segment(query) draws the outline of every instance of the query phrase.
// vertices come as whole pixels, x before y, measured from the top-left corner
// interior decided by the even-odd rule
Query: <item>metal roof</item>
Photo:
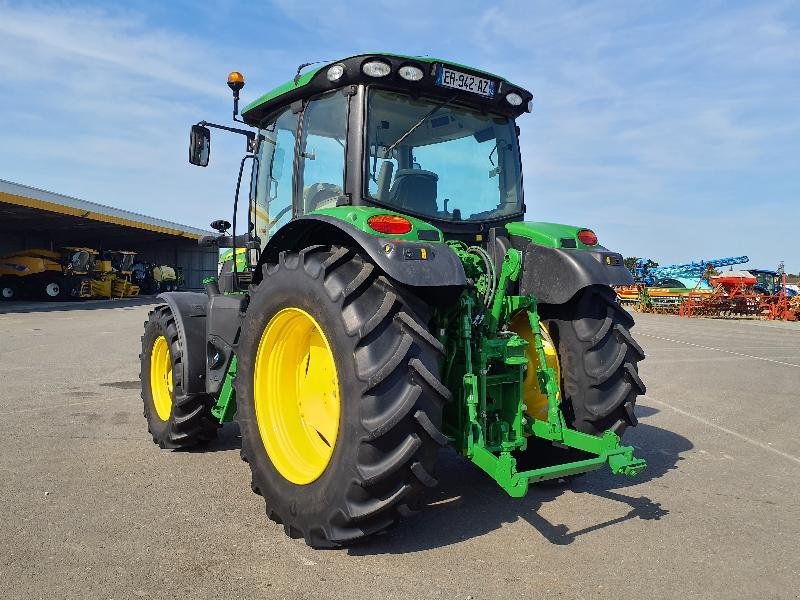
[[[82,219],[192,239],[198,239],[204,235],[214,235],[212,232],[104,205],[0,179],[0,202],[28,208],[41,210]]]

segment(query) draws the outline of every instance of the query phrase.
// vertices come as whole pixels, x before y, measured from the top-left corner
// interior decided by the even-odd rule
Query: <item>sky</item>
[[[238,163],[244,151],[243,137],[216,133],[213,137],[210,167],[201,170],[187,163],[188,129],[199,120],[230,123],[231,101],[225,78],[232,69],[245,73],[244,104],[292,77],[299,63],[334,60],[359,53],[380,51],[439,57],[497,73],[534,93],[534,112],[519,119],[528,220],[561,222],[594,228],[602,244],[627,256],[651,257],[662,264],[746,254],[752,267],[774,268],[782,259],[790,273],[800,272],[800,2],[586,2],[362,1],[156,2],[129,0],[112,9],[109,2],[0,2],[0,178],[198,227],[230,215]]]

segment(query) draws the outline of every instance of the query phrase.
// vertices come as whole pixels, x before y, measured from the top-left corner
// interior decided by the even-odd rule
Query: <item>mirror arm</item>
[[[250,245],[247,234],[241,234],[236,236],[235,244],[232,236],[228,235],[210,236],[203,236],[198,240],[198,244],[203,247],[232,248],[240,248],[245,247],[249,249]]]
[[[197,124],[207,127],[216,128],[243,135],[247,137],[250,143],[254,142],[255,137],[255,133],[254,131],[231,127],[226,126],[208,122],[206,121],[201,121]]]

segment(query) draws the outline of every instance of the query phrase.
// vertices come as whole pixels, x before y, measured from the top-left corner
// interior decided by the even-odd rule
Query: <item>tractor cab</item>
[[[782,270],[777,271],[766,269],[747,269],[755,277],[757,281],[753,286],[754,290],[761,294],[773,296],[783,293],[791,297],[797,293],[786,287]]]
[[[66,271],[78,275],[85,275],[91,273],[93,267],[96,252],[92,249],[83,247],[66,247],[61,249],[62,261]]]
[[[753,286],[754,290],[762,294],[770,295],[774,295],[778,293],[781,287],[781,275],[776,271],[761,269],[749,269],[749,272],[755,277],[757,281]]]
[[[115,271],[123,275],[131,275],[136,252],[126,251],[111,251],[110,253],[112,266]]]
[[[374,207],[381,213],[396,213],[425,220],[441,231],[447,239],[483,240],[490,228],[521,219],[525,210],[516,118],[532,108],[532,94],[496,75],[432,58],[408,57],[384,54],[355,56],[308,71],[252,102],[242,112],[242,122],[255,128],[257,133],[241,130],[248,138],[250,169],[248,224],[234,223],[234,235],[243,234],[241,246],[251,248],[254,262],[271,237],[292,219],[345,206]],[[203,122],[193,127],[189,160],[201,166],[207,164],[210,148],[210,123]],[[391,233],[410,227],[407,220],[386,220],[379,225]],[[235,72],[232,88],[244,83]]]

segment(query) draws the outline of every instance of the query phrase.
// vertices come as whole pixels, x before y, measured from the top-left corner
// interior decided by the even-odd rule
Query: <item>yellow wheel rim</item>
[[[271,462],[283,477],[294,484],[303,485],[313,482],[324,472],[332,456],[338,435],[340,411],[340,394],[335,361],[329,343],[317,321],[308,313],[298,308],[287,308],[278,312],[268,323],[261,338],[256,356],[254,382],[254,402],[256,419],[263,444]]]
[[[154,342],[151,353],[150,370],[150,384],[153,401],[158,417],[163,421],[167,421],[170,417],[172,406],[173,381],[172,364],[168,342],[164,336],[159,336]]]
[[[535,347],[535,342],[526,311],[522,311],[511,322],[510,329],[526,340],[529,344],[526,350],[529,361],[529,366],[523,384],[524,401],[528,415],[537,419],[547,420],[548,404],[547,395],[540,389],[536,371],[540,366]],[[540,323],[546,366],[554,369],[560,388],[560,366],[556,348],[544,324]],[[559,390],[558,399],[561,402],[561,394]]]

